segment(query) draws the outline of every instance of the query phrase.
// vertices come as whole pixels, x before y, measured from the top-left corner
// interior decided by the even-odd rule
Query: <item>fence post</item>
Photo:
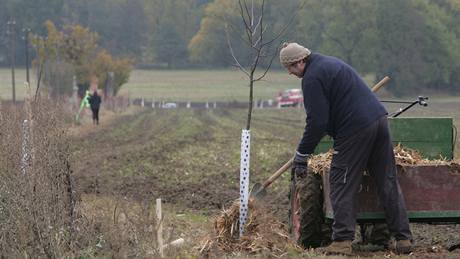
[[[25,82],[26,91],[26,95],[24,105],[26,119],[23,120],[22,127],[22,152],[21,163],[20,168],[21,166],[21,171],[24,175],[27,173],[31,158],[31,136],[32,116],[31,97],[29,83]]]

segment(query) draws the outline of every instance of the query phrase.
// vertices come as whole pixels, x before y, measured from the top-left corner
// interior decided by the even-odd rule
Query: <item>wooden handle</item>
[[[292,158],[287,162],[280,168],[268,179],[263,183],[263,187],[264,189],[267,187],[281,175],[288,169],[291,167],[292,163],[294,158]]]
[[[376,92],[390,80],[391,79],[387,76],[385,76],[382,80],[372,87],[372,92]]]

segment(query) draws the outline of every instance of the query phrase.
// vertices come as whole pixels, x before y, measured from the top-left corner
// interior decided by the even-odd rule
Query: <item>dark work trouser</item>
[[[388,228],[397,240],[412,238],[406,211],[405,205],[396,175],[396,167],[391,138],[389,134],[387,118],[384,116],[378,120],[352,136],[334,141],[334,153],[331,166],[330,178],[331,188],[330,196],[334,213],[333,234],[332,239],[337,241],[344,240],[353,240],[355,235],[355,228],[357,212],[357,204],[356,200],[363,174],[366,169],[376,182],[377,192],[384,209]]]
[[[98,106],[96,109],[96,107],[92,107],[91,110],[92,110],[92,114],[93,122],[97,123],[98,125],[99,121],[99,110]]]

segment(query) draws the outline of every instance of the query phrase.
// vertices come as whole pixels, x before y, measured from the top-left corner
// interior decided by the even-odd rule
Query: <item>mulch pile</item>
[[[417,151],[412,149],[404,148],[399,145],[394,147],[394,151],[396,162],[396,164],[401,165],[449,165],[452,163],[447,160],[442,158],[435,160],[430,160],[423,158],[421,154]],[[330,171],[330,164],[332,160],[332,149],[328,152],[315,155],[309,160],[309,166],[312,172],[323,174]]]
[[[396,160],[396,164],[403,165],[448,165],[452,162],[448,160],[441,157],[439,159],[433,160],[429,160],[425,158],[423,158],[421,154],[417,151],[412,149],[404,148],[402,146],[398,145],[399,146],[394,147],[394,151]]]
[[[258,205],[254,199],[249,199],[249,216],[245,226],[245,231],[243,236],[239,239],[239,202],[235,201],[230,208],[222,211],[213,221],[213,228],[207,236],[203,240],[199,249],[201,254],[206,255],[216,255],[223,252],[234,256],[244,254],[262,254],[275,257],[279,257],[285,254],[291,249],[300,250],[300,248],[293,243],[289,237],[285,225],[281,223],[264,208]]]

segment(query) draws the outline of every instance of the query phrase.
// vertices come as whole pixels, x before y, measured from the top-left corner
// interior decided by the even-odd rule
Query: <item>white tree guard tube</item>
[[[241,237],[244,232],[244,228],[247,218],[249,211],[248,205],[249,191],[249,179],[250,175],[249,171],[250,159],[250,130],[242,130],[241,145],[241,149],[240,172],[240,202],[239,233]]]

